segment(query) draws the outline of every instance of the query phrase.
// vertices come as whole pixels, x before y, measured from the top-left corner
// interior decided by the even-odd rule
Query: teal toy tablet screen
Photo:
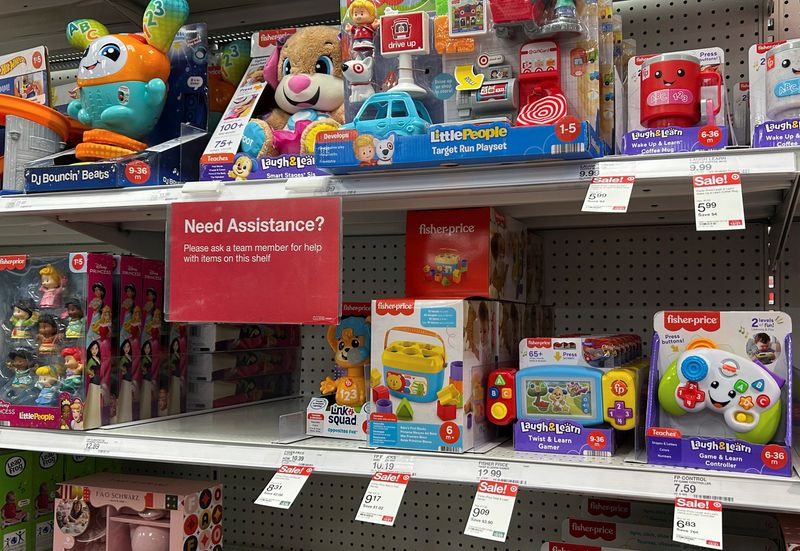
[[[593,386],[592,381],[588,379],[557,380],[529,378],[524,381],[525,397],[525,414],[538,416],[545,415],[564,416],[578,419],[594,417],[592,396]]]

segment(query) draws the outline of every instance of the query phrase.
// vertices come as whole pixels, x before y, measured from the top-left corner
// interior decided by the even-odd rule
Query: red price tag
[[[713,147],[719,144],[722,138],[722,130],[717,125],[707,125],[702,127],[698,133],[698,139],[701,145],[708,147]]]
[[[341,288],[341,198],[305,198],[275,200],[188,202],[172,204],[170,214],[169,257],[169,303],[172,320],[188,322],[269,323],[336,323],[339,315]]]
[[[767,467],[775,470],[782,469],[787,465],[789,458],[789,454],[785,448],[774,444],[772,445],[768,445],[764,447],[761,453],[761,459],[764,465]]]
[[[145,162],[137,159],[136,161],[132,161],[125,166],[125,173],[126,179],[133,184],[140,185],[145,183],[151,178],[151,167]]]
[[[563,142],[571,142],[577,139],[581,131],[581,122],[577,117],[568,115],[557,121],[555,125],[556,129],[556,137]]]

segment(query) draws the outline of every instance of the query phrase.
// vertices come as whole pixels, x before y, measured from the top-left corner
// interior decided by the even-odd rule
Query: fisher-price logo
[[[548,349],[552,347],[552,339],[548,338],[529,338],[526,340],[527,348],[529,349],[544,348]]]
[[[295,29],[281,29],[277,30],[260,31],[258,34],[258,43],[259,47],[264,48],[271,46],[275,46],[282,38],[285,38],[295,33]]]
[[[698,175],[693,176],[693,184],[695,188],[726,185],[741,185],[741,175],[737,172],[728,172],[726,173],[721,173]]]
[[[367,302],[365,303],[350,303],[346,302],[342,304],[342,316],[369,316],[371,309],[371,304]]]
[[[759,54],[763,54],[770,50],[776,46],[784,43],[786,41],[779,41],[775,42],[763,43],[756,45],[756,52]]]
[[[629,502],[597,499],[590,498],[588,501],[588,513],[595,516],[617,517],[626,519],[630,517],[631,513],[631,506]]]
[[[27,257],[24,255],[16,255],[12,256],[0,256],[0,270],[21,270],[25,268],[26,264]]]
[[[489,494],[513,497],[517,495],[519,488],[517,484],[481,480],[478,487],[478,492],[489,493]]]
[[[466,224],[462,223],[458,224],[445,225],[425,224],[424,223],[419,225],[418,232],[421,235],[436,235],[441,234],[450,236],[450,235],[466,233],[474,233],[476,229],[475,225]]]
[[[415,301],[412,299],[383,299],[375,301],[375,310],[378,315],[404,315],[409,316],[414,314],[415,308]]]
[[[616,537],[616,526],[614,523],[569,519],[569,532],[572,537],[578,538],[587,537],[591,539],[602,539],[606,541],[613,541]]]
[[[663,315],[664,326],[666,330],[673,332],[683,330],[694,332],[702,330],[710,332],[714,332],[720,329],[721,317],[719,312],[686,311],[682,312],[676,311],[666,311]]]

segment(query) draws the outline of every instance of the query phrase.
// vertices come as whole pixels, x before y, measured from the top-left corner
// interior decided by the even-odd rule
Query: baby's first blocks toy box
[[[485,389],[488,372],[495,364],[496,344],[495,340],[496,310],[492,301],[480,300],[443,300],[379,299],[372,302],[371,420],[369,430],[370,446],[461,453],[480,445],[490,437],[485,412]]]
[[[523,225],[495,208],[481,208],[408,212],[406,227],[406,296],[421,298],[457,298],[480,297],[518,302],[524,302],[526,298],[526,231]]]
[[[655,314],[647,420],[647,448],[649,463],[768,475],[791,476],[791,401],[792,375],[791,318],[783,312],[697,312],[666,311]]]

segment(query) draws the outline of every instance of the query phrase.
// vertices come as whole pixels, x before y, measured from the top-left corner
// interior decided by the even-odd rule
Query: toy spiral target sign
[[[520,109],[517,119],[517,126],[532,126],[549,125],[553,124],[567,114],[567,108],[566,99],[563,94],[556,94],[541,98],[527,105]]]

